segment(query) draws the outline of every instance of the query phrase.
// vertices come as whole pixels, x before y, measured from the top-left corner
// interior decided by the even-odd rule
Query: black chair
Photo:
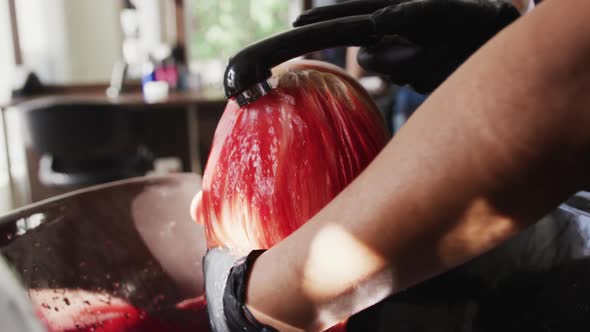
[[[144,175],[152,168],[153,157],[141,143],[141,123],[138,112],[108,103],[96,103],[84,101],[70,101],[53,98],[33,101],[20,106],[28,141],[33,150],[41,155],[39,166],[39,180],[45,186],[57,188],[74,189],[121,179]]]

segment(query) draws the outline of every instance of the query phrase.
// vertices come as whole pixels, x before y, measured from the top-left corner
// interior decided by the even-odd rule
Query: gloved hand
[[[278,331],[271,327],[260,324],[249,311],[244,304],[245,298],[246,284],[251,267],[257,257],[262,254],[263,250],[253,251],[245,257],[240,257],[223,248],[215,248],[209,250],[205,256],[203,265],[205,276],[205,282],[207,306],[211,328],[212,332],[229,332],[233,331],[254,332],[271,332]]]
[[[355,0],[340,4],[314,8],[301,14],[293,24],[295,27],[347,16],[371,14],[376,24],[377,32],[386,36],[375,45],[361,48],[358,55],[358,62],[364,69],[389,76],[391,81],[399,85],[410,84],[417,92],[424,93],[431,92],[439,85],[460,65],[473,53],[489,39],[520,16],[518,10],[507,0]]]

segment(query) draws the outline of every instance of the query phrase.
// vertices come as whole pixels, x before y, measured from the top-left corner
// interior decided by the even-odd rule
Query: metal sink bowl
[[[197,175],[180,174],[166,177],[131,179],[85,189],[32,205],[0,218],[0,252],[13,266],[20,276],[39,315],[46,322],[50,332],[78,331],[147,332],[193,332],[208,331],[207,319],[202,299],[203,291],[202,258],[207,250],[203,228],[191,220],[188,209],[192,197],[200,188],[200,179]],[[534,226],[490,252],[458,268],[398,294],[356,315],[349,320],[348,331],[445,332],[522,331],[587,331],[590,323],[590,193],[580,193],[549,214]]]
[[[14,266],[30,296],[36,311],[51,331],[207,331],[207,319],[200,297],[204,293],[201,261],[206,249],[204,230],[191,220],[188,209],[193,196],[200,188],[200,177],[189,174],[180,174],[171,176],[125,180],[78,191],[23,208],[0,218],[0,253]]]

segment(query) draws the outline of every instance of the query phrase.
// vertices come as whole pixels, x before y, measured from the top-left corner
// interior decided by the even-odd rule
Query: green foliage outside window
[[[244,47],[256,41],[267,37],[290,28],[289,16],[289,0],[192,0],[191,13],[192,17],[191,22],[190,46],[191,58],[196,60],[203,61],[217,59],[226,59]]]

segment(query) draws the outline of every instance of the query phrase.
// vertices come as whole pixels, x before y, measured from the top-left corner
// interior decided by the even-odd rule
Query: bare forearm
[[[488,250],[536,220],[580,187],[583,171],[589,164],[577,156],[587,155],[590,130],[590,97],[587,91],[590,86],[590,25],[585,15],[590,9],[585,0],[548,2],[498,36],[464,65],[429,98],[365,172],[301,229],[259,258],[252,271],[246,303],[262,321],[272,324],[278,321],[307,330],[320,329],[368,306],[393,293],[464,262]]]
[[[346,51],[346,70],[350,75],[356,79],[360,79],[363,75],[364,71],[362,67],[360,67],[360,66],[356,60],[359,49],[358,47],[349,47]]]

